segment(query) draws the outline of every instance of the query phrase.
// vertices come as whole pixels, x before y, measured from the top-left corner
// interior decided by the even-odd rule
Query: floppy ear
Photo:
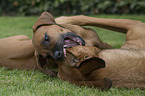
[[[48,75],[51,76],[56,77],[57,76],[57,72],[53,70],[49,69],[48,70],[49,66],[48,68],[46,59],[41,56],[42,55],[37,55],[37,52],[35,51],[36,60],[38,68],[43,72]]]
[[[80,72],[84,75],[87,75],[91,72],[98,69],[106,67],[105,66],[105,61],[102,59],[97,57],[93,57],[88,59],[87,59],[81,62],[80,69],[79,67]]]
[[[44,25],[51,25],[56,24],[54,19],[52,15],[51,14],[47,12],[43,12],[34,25],[32,29],[33,29],[33,33],[34,32],[40,27]]]

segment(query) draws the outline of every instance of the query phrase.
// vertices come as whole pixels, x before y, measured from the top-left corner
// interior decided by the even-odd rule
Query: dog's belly
[[[119,87],[145,87],[145,51],[136,50],[128,49],[113,49],[111,50],[105,50],[100,53],[99,56],[104,59],[106,63],[106,67],[104,69],[100,69],[102,70],[100,74],[98,75],[109,78],[113,81],[113,85]]]

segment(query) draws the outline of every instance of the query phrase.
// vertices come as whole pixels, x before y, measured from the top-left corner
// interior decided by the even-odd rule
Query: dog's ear
[[[96,57],[91,57],[93,58],[89,58],[81,62],[79,69],[79,70],[83,75],[87,75],[91,72],[98,69],[106,67],[105,66],[105,61],[103,59]]]
[[[47,66],[47,61],[44,57],[43,59],[43,56],[37,54],[36,50],[35,52],[36,60],[38,68],[43,72],[48,75],[51,76],[56,77],[57,76],[57,72],[47,68],[50,68],[48,67]]]
[[[51,25],[56,24],[54,18],[51,14],[47,12],[43,12],[34,25],[32,29],[33,29],[33,33],[34,32],[41,26],[46,25]]]

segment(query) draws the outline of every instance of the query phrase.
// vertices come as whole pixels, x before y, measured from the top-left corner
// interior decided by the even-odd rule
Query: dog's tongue
[[[71,38],[65,38],[64,41],[64,47],[63,45],[64,48],[63,49],[65,57],[66,57],[66,48],[71,48],[73,46],[82,45],[82,44],[79,39],[80,38],[75,38],[69,37]]]
[[[76,45],[78,44],[74,41],[70,39],[68,39],[64,41],[65,48],[66,47],[78,46]]]

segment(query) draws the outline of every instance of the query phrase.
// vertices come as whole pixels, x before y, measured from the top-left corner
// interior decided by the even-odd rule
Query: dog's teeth
[[[80,45],[82,45],[80,41],[81,40],[77,40],[77,43]]]
[[[82,44],[79,39],[78,41],[77,39],[77,43],[79,43],[79,45],[83,45]]]
[[[66,45],[62,46],[65,48],[68,46]]]
[[[79,42],[81,41],[77,40],[78,43],[81,43]]]
[[[67,57],[66,54],[66,49],[64,47],[64,56]]]

